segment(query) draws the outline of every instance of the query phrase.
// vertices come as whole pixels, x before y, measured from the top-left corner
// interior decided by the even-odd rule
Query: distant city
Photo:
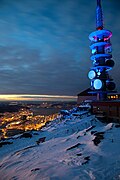
[[[0,102],[0,139],[8,138],[9,137],[22,133],[26,131],[35,130],[39,130],[49,122],[53,120],[59,116],[59,113],[61,109],[70,109],[76,106],[76,102],[47,102],[31,101],[33,102],[27,101],[21,102],[11,101],[7,102]]]

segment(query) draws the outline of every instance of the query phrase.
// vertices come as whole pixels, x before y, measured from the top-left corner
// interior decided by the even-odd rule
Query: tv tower
[[[91,81],[91,88],[92,92],[90,93],[96,93],[97,95],[97,100],[106,100],[107,98],[107,93],[112,92],[115,88],[115,83],[114,83],[112,78],[110,77],[108,72],[112,69],[114,65],[114,61],[110,58],[112,58],[112,49],[110,39],[112,35],[112,32],[106,29],[104,29],[103,18],[103,14],[101,4],[101,0],[97,0],[96,15],[96,31],[93,32],[89,35],[89,39],[91,40],[90,50],[91,48],[92,54],[90,59],[92,60],[93,66],[90,70],[88,74],[88,76]]]

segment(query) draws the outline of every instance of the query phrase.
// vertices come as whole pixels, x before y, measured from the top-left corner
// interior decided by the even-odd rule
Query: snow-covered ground
[[[118,124],[112,123],[103,123],[96,119],[94,115],[85,114],[81,116],[81,112],[76,113],[78,114],[71,115],[64,118],[59,118],[51,122],[45,127],[41,131],[35,132],[31,132],[32,136],[31,138],[24,138],[16,137],[12,139],[6,140],[6,142],[10,142],[12,144],[7,144],[0,147],[0,180],[87,180],[91,179],[102,180],[102,179],[107,180],[116,180],[120,179],[120,128]]]

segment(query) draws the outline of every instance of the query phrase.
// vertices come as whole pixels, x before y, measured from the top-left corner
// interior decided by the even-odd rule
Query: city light
[[[2,133],[0,135],[0,139],[10,137],[17,134],[23,133],[24,131],[33,130],[39,130],[44,126],[45,126],[47,122],[51,121],[58,117],[58,113],[56,113],[49,115],[33,115],[33,113],[29,108],[29,110],[25,108],[24,109],[20,109],[19,112],[14,112],[10,113],[8,112],[2,113],[0,124],[1,128],[2,127],[1,131]]]

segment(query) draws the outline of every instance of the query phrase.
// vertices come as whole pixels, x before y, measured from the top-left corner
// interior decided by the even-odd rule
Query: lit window
[[[118,99],[118,95],[116,95],[116,99]]]

